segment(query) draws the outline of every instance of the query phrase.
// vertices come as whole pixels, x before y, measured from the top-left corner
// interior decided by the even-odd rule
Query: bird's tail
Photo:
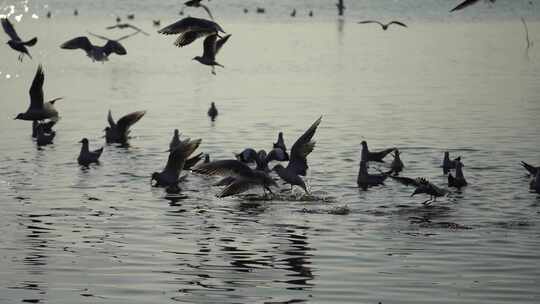
[[[56,101],[64,99],[63,97],[59,97],[55,98],[49,101],[49,103],[54,104]]]
[[[35,37],[25,42],[23,42],[23,45],[28,46],[34,46],[37,42],[38,38],[37,40],[37,37]]]

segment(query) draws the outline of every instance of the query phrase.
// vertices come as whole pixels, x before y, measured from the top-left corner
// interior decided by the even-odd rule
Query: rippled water
[[[191,58],[201,53],[200,43],[180,50],[172,45],[173,37],[137,36],[125,42],[129,56],[112,56],[106,64],[93,63],[81,53],[60,50],[57,45],[88,30],[117,37],[122,33],[102,30],[113,18],[84,16],[85,8],[77,18],[65,14],[49,20],[25,18],[16,26],[22,36],[38,35],[40,42],[31,50],[35,60],[16,63],[17,54],[4,45],[0,46],[0,88],[2,103],[0,146],[0,303],[171,303],[539,303],[540,274],[540,196],[528,192],[528,179],[518,161],[540,164],[538,143],[540,104],[540,60],[536,44],[526,56],[522,25],[517,19],[437,21],[407,17],[409,28],[384,31],[354,23],[355,19],[340,21],[331,18],[295,19],[248,15],[245,19],[230,13],[220,22],[233,36],[218,57],[226,67],[215,76]],[[190,137],[204,139],[199,150],[210,153],[213,159],[223,159],[248,146],[269,149],[279,130],[284,132],[288,147],[322,113],[323,121],[315,137],[318,144],[309,158],[310,169],[307,180],[313,195],[308,197],[285,191],[273,200],[263,200],[255,190],[251,196],[216,199],[215,180],[190,174],[179,197],[167,197],[163,190],[150,188],[150,174],[166,165],[168,143],[175,127]],[[469,187],[439,200],[432,208],[422,207],[423,197],[409,197],[412,190],[389,180],[385,186],[360,192],[356,186],[360,141],[367,140],[373,150],[394,146],[401,148],[407,177],[423,176],[442,186],[446,181],[439,167],[444,150],[463,157]],[[38,150],[30,135],[30,123],[11,120],[28,106],[28,90],[38,62],[45,64],[45,97],[65,96],[57,106],[62,115],[55,144]],[[116,117],[135,110],[149,111],[133,128],[130,149],[106,145],[101,164],[84,171],[76,163],[81,137],[89,137],[92,147],[100,147],[108,108]],[[205,115],[211,101],[215,101],[221,114],[213,125]],[[540,23],[529,21],[532,41],[540,41]],[[150,32],[152,14],[134,21]],[[505,15],[505,11],[480,3],[478,10]],[[163,25],[176,20],[176,13],[163,14]],[[429,217],[432,223],[415,223],[412,217]]]

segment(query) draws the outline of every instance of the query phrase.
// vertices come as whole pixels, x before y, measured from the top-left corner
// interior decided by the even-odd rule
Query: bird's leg
[[[211,73],[214,75],[216,75],[215,68],[213,65],[212,68]]]
[[[18,61],[21,62],[23,61],[23,55],[21,52],[18,57]]]

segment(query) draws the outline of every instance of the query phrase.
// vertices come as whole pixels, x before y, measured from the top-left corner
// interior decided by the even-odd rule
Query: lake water
[[[150,20],[160,18],[163,26],[178,20],[179,3],[138,1],[40,1],[15,3],[13,17],[24,13],[16,27],[21,37],[39,36],[39,43],[30,50],[35,59],[17,63],[17,53],[0,44],[0,87],[2,106],[0,121],[0,303],[490,303],[540,303],[540,195],[528,192],[528,179],[519,161],[540,165],[538,138],[540,131],[540,30],[538,2],[498,0],[495,5],[481,2],[456,16],[448,13],[454,1],[347,1],[346,18],[338,21],[333,1],[254,1],[245,7],[266,7],[266,15],[242,14],[243,1],[212,1],[208,4],[224,29],[233,34],[217,58],[225,67],[212,76],[209,68],[190,59],[202,53],[202,42],[180,49],[173,45],[174,38],[156,34]],[[315,136],[318,145],[308,159],[310,167],[307,179],[312,195],[284,192],[272,200],[254,200],[247,197],[215,198],[220,189],[211,186],[215,179],[189,174],[180,197],[167,197],[163,190],[150,187],[150,174],[163,168],[167,158],[165,151],[175,127],[188,137],[204,139],[199,150],[210,153],[212,159],[225,159],[244,148],[269,149],[278,132],[283,130],[288,148],[320,114],[324,118]],[[421,205],[425,197],[409,197],[413,190],[389,180],[386,185],[360,192],[356,184],[361,140],[367,140],[372,150],[399,146],[406,167],[403,176],[428,178],[437,185],[445,185],[446,178],[439,167],[445,150],[462,156],[469,187],[440,199],[429,208]],[[28,90],[38,63],[45,65],[45,98],[66,97],[56,105],[61,115],[54,144],[38,150],[31,138],[30,123],[11,119],[28,106]],[[90,31],[115,37],[128,33],[103,29],[114,22],[113,14],[137,13],[133,23],[152,33],[125,40],[128,56],[111,55],[109,63],[92,63],[82,51],[59,50],[60,43]],[[109,108],[116,118],[135,110],[147,110],[147,114],[133,127],[130,149],[106,146],[99,165],[83,171],[76,163],[82,137],[89,137],[92,149],[104,145],[103,130]],[[357,25],[356,20],[374,17],[385,20],[400,19],[410,28],[391,28],[385,32],[374,25]],[[527,18],[533,47],[526,53],[521,15]],[[220,113],[213,125],[205,115],[210,103],[215,101]],[[432,223],[415,223],[410,217],[429,217]],[[294,6],[299,11],[296,19],[287,16]],[[53,19],[42,18],[48,9],[53,10]],[[306,17],[308,9],[314,9],[314,18]],[[204,16],[202,12],[190,9],[189,14]],[[80,17],[70,14],[76,6]]]

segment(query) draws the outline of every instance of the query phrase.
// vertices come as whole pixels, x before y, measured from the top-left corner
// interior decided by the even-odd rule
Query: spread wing
[[[20,37],[19,37],[10,21],[6,18],[2,18],[1,20],[2,26],[7,35],[11,38],[10,39],[17,41],[21,41]]]
[[[146,111],[137,111],[132,113],[131,113],[124,116],[118,120],[117,125],[120,134],[125,134],[125,132],[127,132],[130,127],[138,121],[145,115]]]
[[[401,183],[406,186],[410,186],[419,187],[421,184],[422,179],[416,179],[405,177],[401,177],[397,176],[389,175],[389,177]]]
[[[212,34],[205,38],[203,46],[204,47],[203,52],[203,57],[207,58],[211,60],[215,60],[215,56],[217,51],[216,48],[217,34]]]
[[[251,169],[246,165],[239,161],[235,160],[221,160],[208,163],[202,164],[191,170],[194,172],[205,175],[214,176],[212,175],[226,176],[247,177],[251,177],[253,173]]]
[[[190,44],[197,39],[208,35],[210,33],[206,31],[189,31],[191,32],[186,32],[180,35],[175,41],[174,45],[179,46],[177,47],[182,47]]]
[[[221,198],[237,194],[242,193],[258,185],[260,185],[259,184],[248,178],[244,178],[240,177],[242,178],[237,178],[233,181],[219,193],[215,197]]]
[[[217,54],[225,43],[226,43],[229,38],[230,38],[231,34],[229,34],[225,36],[216,41],[215,48],[215,54]]]
[[[401,22],[397,21],[391,21],[388,25],[392,24],[396,24],[401,26],[403,27],[407,27],[407,25]]]
[[[321,115],[311,126],[294,144],[291,149],[290,160],[287,169],[296,174],[304,176],[306,175],[308,167],[307,162],[307,156],[314,150],[315,143],[312,139],[322,119]]]
[[[89,52],[92,50],[93,46],[87,37],[83,36],[81,36],[67,41],[60,46],[63,49],[82,49],[87,52]]]
[[[463,9],[478,2],[478,0],[466,0],[464,1],[452,9],[450,12],[452,12]]]
[[[111,128],[113,128],[117,125],[116,124],[112,116],[111,110],[109,110],[108,113],[107,119],[109,124]]]
[[[103,48],[103,52],[107,55],[114,53],[120,55],[125,55],[127,54],[127,50],[118,42],[113,40],[109,40],[104,46]]]
[[[217,32],[219,31],[224,32],[222,28],[216,23],[212,21],[199,18],[190,17],[186,17],[178,21],[159,30],[158,29],[158,33],[167,35],[180,34],[191,31],[196,31]]]
[[[374,23],[379,24],[382,28],[383,24],[381,22],[373,20],[368,20],[364,21],[359,21],[358,24],[365,24]]]
[[[39,65],[29,91],[30,97],[30,109],[42,109],[44,106],[44,95],[43,91],[44,77],[44,73],[41,65]]]

